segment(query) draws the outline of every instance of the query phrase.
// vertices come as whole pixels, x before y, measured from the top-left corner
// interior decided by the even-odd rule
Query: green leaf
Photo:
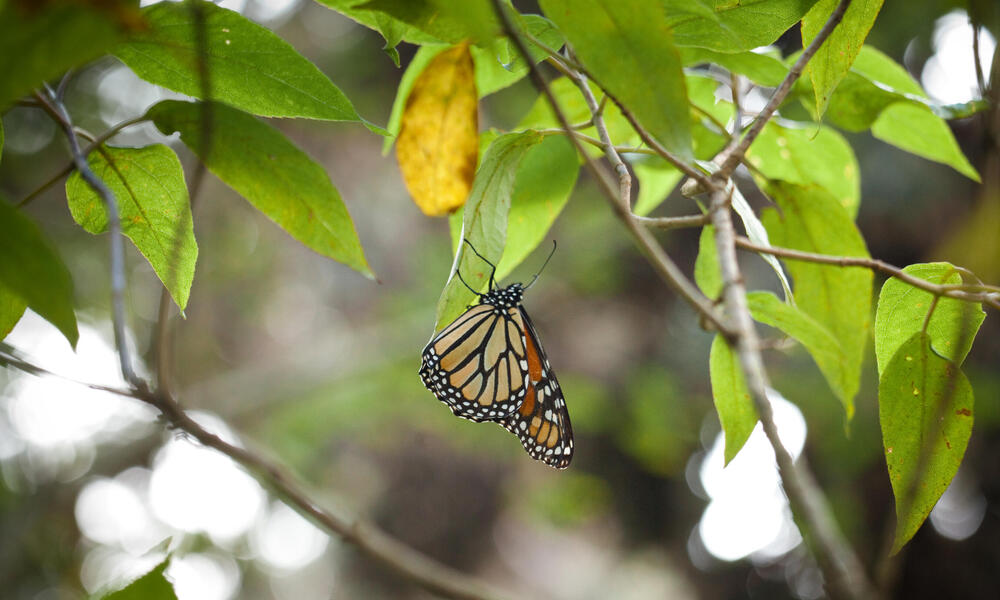
[[[785,303],[772,293],[766,292],[749,292],[747,296],[749,307],[753,318],[762,323],[778,329],[801,343],[813,358],[836,396],[846,405],[851,402],[859,384],[850,371],[850,366],[839,342],[827,328],[798,308]]]
[[[481,255],[494,264],[498,263],[504,251],[507,233],[507,224],[518,166],[531,148],[542,142],[544,136],[534,131],[501,135],[490,145],[477,171],[469,197],[464,207],[463,234]],[[458,249],[459,258],[453,267],[453,271],[438,301],[435,330],[439,330],[452,321],[475,299],[475,295],[464,285],[454,273],[455,268],[459,269],[466,282],[477,290],[485,290],[489,284],[490,267],[463,244]]]
[[[383,141],[382,155],[388,154],[396,137],[400,131],[402,116],[407,100],[416,81],[419,76],[436,56],[451,46],[445,45],[425,45],[420,47],[408,65],[399,83],[386,128],[389,134]]]
[[[860,168],[851,146],[841,135],[831,128],[816,125],[799,127],[792,123],[782,125],[770,120],[747,152],[749,162],[769,179],[778,179],[802,185],[815,184],[823,188],[836,198],[852,218],[856,217],[860,200]]]
[[[701,64],[712,64],[720,66],[732,72],[744,75],[754,82],[766,87],[777,87],[787,75],[789,69],[778,59],[772,56],[750,51],[734,53],[725,53],[697,47],[678,47],[684,67]]]
[[[890,278],[884,283],[879,297],[875,322],[875,350],[880,376],[899,348],[916,333],[922,330],[933,300],[933,295],[895,278]],[[941,296],[925,329],[932,347],[937,354],[959,366],[963,362],[985,317],[981,305]],[[913,264],[902,270],[906,273],[938,285],[962,284],[962,276],[949,262]]]
[[[853,0],[848,7],[842,20],[823,43],[807,66],[813,85],[816,102],[816,119],[820,118],[825,110],[833,91],[848,72],[859,52],[883,4],[883,0]],[[840,0],[821,0],[802,18],[802,42],[804,48],[812,43],[838,5]]]
[[[398,21],[383,13],[376,13],[375,22],[378,30],[386,42],[383,49],[393,62],[397,68],[400,67],[400,58],[398,50],[396,48],[401,41],[407,27],[405,24]]]
[[[667,0],[666,5],[669,25],[673,30],[677,45],[698,47],[728,53],[734,53],[749,50],[775,42],[782,34],[800,20],[816,0],[717,0],[706,2],[690,3],[683,0]],[[715,12],[711,17],[703,10],[706,4]]]
[[[632,162],[632,167],[639,184],[639,190],[633,211],[637,215],[646,216],[660,205],[681,180],[683,174],[672,165],[659,157],[653,157],[648,160]]]
[[[640,0],[604,0],[582,3],[569,0],[541,0],[541,5],[546,15],[556,23],[580,59],[595,79],[624,105],[630,108],[639,122],[668,149],[684,158],[693,157],[688,112],[687,91],[679,54],[674,44],[663,9],[657,3]]]
[[[499,33],[501,28],[490,0],[464,0],[460,3],[449,0],[369,0],[355,7],[386,14],[415,28],[439,40],[453,44],[468,40],[476,42],[486,42]]]
[[[891,554],[897,552],[915,534],[956,474],[969,441],[973,424],[973,391],[966,377],[956,365],[938,355],[931,349],[929,336],[918,332],[901,345],[881,376],[879,388],[879,418],[889,476],[896,502],[897,526]],[[929,445],[927,459],[921,466],[921,450],[924,445]]]
[[[364,256],[355,228],[339,194],[322,167],[275,129],[250,115],[219,103],[204,104],[175,101],[163,101],[150,108],[147,115],[166,136],[178,130],[182,140],[204,163],[208,169],[296,239],[318,253],[341,262],[369,277],[374,277]],[[202,110],[211,107],[210,150],[207,154],[202,137]]]
[[[201,0],[191,3],[160,2],[142,10],[149,27],[131,37],[115,49],[115,55],[145,80],[192,97],[206,99],[201,77],[202,65],[210,75],[210,98],[257,115],[276,117],[300,117],[326,120],[364,122],[345,95],[314,65],[278,36],[235,12]],[[203,66],[199,51],[196,10],[201,11],[204,18],[206,55]]]
[[[851,385],[844,385],[845,408],[849,420],[854,414],[853,397],[858,388],[862,361],[871,326],[872,272],[865,268],[844,267],[788,260],[785,264],[795,283],[795,301],[799,308],[829,330],[841,345],[845,359],[845,379]],[[761,217],[773,244],[803,251],[841,256],[869,257],[864,240],[850,216],[836,198],[817,186],[804,186],[773,180],[764,189],[781,210],[766,209]]]
[[[162,562],[149,572],[132,582],[122,589],[115,591],[101,597],[101,600],[178,600],[172,584],[166,578],[164,573],[169,563],[169,559]]]
[[[5,286],[0,283],[0,340],[3,340],[13,329],[21,318],[27,306],[22,297],[14,293]]]
[[[541,243],[568,200],[577,179],[580,167],[575,148],[569,140],[562,136],[547,136],[543,141],[529,150],[522,159],[516,173],[507,226],[506,242],[502,258],[497,266],[496,278],[500,280],[507,276]]]
[[[713,398],[725,438],[724,458],[727,465],[734,458],[750,436],[757,422],[758,418],[737,357],[723,337],[717,334],[713,340],[710,351],[710,376]]]
[[[8,292],[17,296],[35,312],[58,328],[74,348],[78,339],[77,323],[73,308],[73,286],[70,273],[39,228],[19,211],[0,198],[0,283]]]
[[[720,297],[723,289],[723,283],[714,236],[714,226],[707,225],[702,228],[699,240],[699,249],[694,268],[694,278],[697,285],[706,296],[711,299],[716,299]]]
[[[92,8],[81,2],[69,3],[65,2],[47,3],[43,9],[27,10],[31,3],[9,1],[0,6],[0,80],[0,112],[47,80],[57,77],[72,67],[84,64],[105,54],[122,36],[122,22],[133,9],[120,6],[121,15],[116,15],[114,8],[103,11]]]
[[[316,0],[321,4],[344,15],[362,25],[379,32],[387,42],[387,46],[392,45],[398,32],[401,40],[416,44],[428,44],[441,43],[441,40],[407,24],[383,12],[377,12],[359,7],[367,0]]]
[[[109,186],[118,205],[122,230],[149,262],[177,305],[184,311],[190,293],[198,250],[194,235],[191,210],[183,170],[175,152],[165,145],[152,145],[141,148],[118,148],[105,146],[90,155],[88,162],[95,174]],[[93,235],[107,232],[108,218],[105,203],[77,172],[66,181],[66,192],[70,210],[76,222]]]
[[[481,98],[512,85],[524,77],[528,72],[528,67],[517,49],[512,47],[509,39],[499,37],[486,47],[472,46],[470,49],[475,65],[476,88]],[[522,30],[526,31],[552,49],[557,50],[563,46],[564,42],[562,35],[549,20],[539,15],[528,14],[520,16]],[[546,51],[525,39],[530,54],[535,64],[548,56]]]
[[[873,136],[913,154],[948,165],[967,177],[977,182],[981,181],[978,173],[965,157],[946,122],[932,112],[930,108],[908,103],[895,103],[886,108],[871,127]]]
[[[715,93],[719,86],[718,82],[712,78],[690,73],[685,76],[687,84],[690,104],[713,117],[714,122],[697,110],[691,109],[689,113],[692,124],[693,151],[696,158],[706,160],[716,155],[725,146],[729,138],[724,125],[734,117],[734,106],[729,102],[717,99]]]

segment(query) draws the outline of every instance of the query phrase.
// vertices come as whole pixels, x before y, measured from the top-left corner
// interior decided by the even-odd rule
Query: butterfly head
[[[512,308],[520,305],[523,297],[524,287],[521,283],[515,283],[506,287],[494,289],[480,296],[480,304],[488,304],[503,308]]]

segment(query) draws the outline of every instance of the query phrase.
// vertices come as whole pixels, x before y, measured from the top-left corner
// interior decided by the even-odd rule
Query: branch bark
[[[9,347],[0,347],[0,363],[39,377],[52,376],[97,390],[138,400],[157,408],[170,426],[185,433],[203,445],[218,451],[234,460],[283,501],[319,527],[355,545],[364,553],[387,566],[428,591],[450,598],[465,600],[496,600],[512,597],[487,584],[443,565],[397,540],[372,523],[342,511],[334,511],[323,507],[312,500],[302,485],[277,464],[265,458],[256,451],[231,444],[205,429],[191,418],[171,395],[144,389],[126,389],[82,382],[62,376],[35,365],[10,351]]]

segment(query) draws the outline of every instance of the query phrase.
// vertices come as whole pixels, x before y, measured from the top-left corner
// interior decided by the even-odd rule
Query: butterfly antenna
[[[494,277],[496,269],[496,265],[495,265],[478,252],[467,238],[463,240],[472,250],[478,257],[492,267],[489,279],[489,285],[491,290],[495,288],[496,286],[495,278]]]
[[[541,267],[536,273],[531,280],[524,288],[526,290],[532,286],[536,281],[543,270],[553,256],[556,249],[556,242],[557,241],[553,240],[553,247],[548,256]]]

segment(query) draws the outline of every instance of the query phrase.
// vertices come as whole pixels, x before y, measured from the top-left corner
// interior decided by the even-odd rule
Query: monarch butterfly
[[[492,267],[489,292],[481,295],[467,284],[458,272],[460,280],[479,297],[479,301],[432,338],[423,351],[419,374],[425,386],[457,416],[477,422],[494,421],[517,436],[530,457],[562,470],[569,465],[573,454],[573,434],[568,412],[561,389],[538,338],[537,333],[522,304],[523,292],[537,280],[537,273],[528,285],[517,283],[498,289],[494,278],[496,267],[486,259],[466,240],[473,252]]]

